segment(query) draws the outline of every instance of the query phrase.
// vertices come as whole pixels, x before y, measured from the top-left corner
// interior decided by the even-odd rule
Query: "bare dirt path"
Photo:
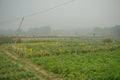
[[[41,76],[42,78],[42,80],[63,80],[63,79],[52,73],[49,73],[40,67],[32,63],[24,58],[20,58],[17,56],[16,56],[13,54],[4,49],[2,49],[3,52],[10,57],[16,61],[20,63],[21,67],[22,66],[27,70],[31,70],[35,71],[37,77],[40,77],[40,80],[41,80]]]

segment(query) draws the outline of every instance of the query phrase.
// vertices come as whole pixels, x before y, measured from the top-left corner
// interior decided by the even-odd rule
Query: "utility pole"
[[[15,45],[19,39],[20,40],[19,34],[21,27],[23,23],[24,18],[23,16],[20,22],[19,26],[17,30],[15,42]]]

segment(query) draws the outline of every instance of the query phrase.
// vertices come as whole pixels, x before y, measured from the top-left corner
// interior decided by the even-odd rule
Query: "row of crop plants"
[[[56,74],[58,74],[62,76],[65,80],[120,80],[120,50],[114,50],[116,51],[108,52],[106,51],[94,53],[84,54],[77,55],[73,54],[62,55],[56,56],[46,56],[42,57],[38,58],[40,57],[29,58],[33,63],[39,66],[41,66],[45,69]]]
[[[39,66],[41,66],[45,69],[56,74],[57,74],[61,75],[64,79],[69,80],[119,80],[120,78],[120,70],[119,72],[120,64],[119,66],[120,62],[120,43],[118,42],[112,42],[108,43],[102,42],[97,42],[88,41],[90,42],[83,41],[76,39],[72,39],[74,40],[64,40],[60,41],[58,40],[48,41],[44,41],[29,43],[20,43],[15,45],[15,47],[13,47],[13,50],[20,55],[25,56],[29,59],[34,63]],[[82,53],[90,53],[88,54],[80,54]],[[56,56],[57,55],[59,56]],[[30,57],[32,58],[29,58]]]
[[[52,55],[68,54],[74,54],[87,53],[92,52],[107,51],[112,51],[119,48],[120,46],[120,44],[116,43],[118,42],[110,43],[106,43],[106,44],[102,42],[91,42],[87,43],[83,42],[80,41],[75,39],[76,40],[70,41],[55,41],[51,42],[53,41],[50,42],[46,41],[42,42],[30,43],[20,43],[16,44],[14,48],[13,49],[15,52],[22,56],[33,57],[38,57]]]
[[[0,52],[0,80],[37,80],[39,79],[35,77],[34,72],[28,71],[26,70],[22,67],[20,67],[19,63],[16,63],[11,60],[13,59],[11,59],[4,54]]]

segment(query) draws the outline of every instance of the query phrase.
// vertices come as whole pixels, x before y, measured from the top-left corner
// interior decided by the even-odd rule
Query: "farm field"
[[[85,54],[77,55],[72,54],[68,55],[52,56],[43,57],[39,58],[31,58],[30,60],[34,63],[39,66],[41,66],[45,69],[51,72],[53,72],[57,74],[60,74],[64,79],[69,80],[120,80],[120,51],[118,50],[111,52],[101,52]]]
[[[41,67],[49,73],[54,73],[52,74],[59,78],[45,78],[44,80],[87,80],[120,80],[120,43],[119,41],[115,41],[111,39],[102,39],[84,38],[45,38],[35,39],[33,38],[28,40],[23,38],[21,43],[13,44],[15,43],[5,44],[1,45],[5,50],[9,52],[13,55],[17,57],[18,59],[30,62],[34,65],[41,68]],[[34,70],[34,74],[35,73],[33,77],[34,77],[36,73]],[[8,61],[12,61],[11,59]]]
[[[11,58],[6,55],[0,52],[0,80],[40,80],[35,76],[34,72],[30,71],[28,71],[19,65],[20,64],[14,61],[15,60],[9,59]]]
[[[120,80],[120,0],[0,0],[0,58],[0,80]]]
[[[88,53],[92,52],[107,51],[113,51],[120,48],[120,43],[119,41],[113,42],[108,42],[111,41],[111,38],[109,41],[109,38],[107,43],[107,41],[103,40],[100,40],[100,41],[96,39],[92,39],[94,40],[87,38],[88,39],[84,38],[69,38],[51,39],[47,38],[47,39],[30,40],[26,42],[24,41],[23,43],[19,43],[15,45],[17,47],[14,47],[14,43],[13,46],[13,48],[12,49],[20,55],[22,55],[26,57],[34,57],[49,56],[55,55],[66,54],[75,54]]]

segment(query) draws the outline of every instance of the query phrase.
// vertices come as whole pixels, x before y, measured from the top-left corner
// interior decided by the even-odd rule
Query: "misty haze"
[[[120,80],[120,69],[119,71],[120,65],[120,0],[0,0],[0,80]]]

